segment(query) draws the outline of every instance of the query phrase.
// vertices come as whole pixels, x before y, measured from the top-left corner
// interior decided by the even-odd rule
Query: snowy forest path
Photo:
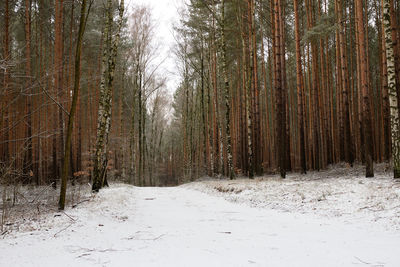
[[[137,193],[138,212],[136,219],[139,224],[148,226],[152,235],[147,238],[157,238],[157,243],[143,251],[143,258],[150,257],[151,250],[154,249],[155,266],[165,263],[177,266],[333,266],[369,265],[374,266],[397,266],[400,262],[400,255],[392,249],[400,246],[400,235],[394,236],[387,233],[370,231],[366,229],[359,229],[351,225],[345,225],[338,221],[312,217],[300,214],[283,213],[279,211],[251,208],[244,204],[231,203],[219,197],[212,196],[199,192],[179,187],[175,188],[142,188]]]
[[[382,230],[372,229],[318,217],[301,214],[286,213],[273,210],[252,208],[246,205],[229,202],[224,199],[182,187],[160,188],[140,188],[124,185],[115,185],[101,191],[93,201],[81,205],[74,209],[65,211],[74,219],[70,226],[60,221],[48,229],[43,228],[37,232],[21,234],[0,241],[0,266],[242,266],[397,266],[400,261],[398,250],[400,246],[400,236],[398,232],[393,234]]]

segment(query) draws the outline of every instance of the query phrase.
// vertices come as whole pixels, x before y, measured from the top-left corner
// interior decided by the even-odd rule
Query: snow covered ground
[[[12,231],[0,237],[0,266],[295,266],[400,266],[400,233],[398,226],[399,185],[383,174],[373,179],[356,178],[351,172],[345,177],[333,179],[333,171],[321,173],[328,177],[318,180],[316,172],[305,177],[291,176],[285,181],[273,177],[253,180],[221,181],[209,180],[171,188],[139,188],[126,185],[116,184],[92,197],[77,206],[62,213],[52,212],[40,215],[30,228],[19,227],[20,231]]]
[[[348,223],[355,223],[376,222],[372,225],[389,230],[400,230],[400,181],[393,180],[391,172],[386,171],[386,164],[375,165],[375,178],[364,178],[364,167],[360,166],[349,168],[336,166],[329,170],[321,172],[311,172],[306,175],[294,174],[289,174],[287,178],[283,180],[277,175],[260,177],[253,180],[245,179],[239,179],[231,181],[204,178],[200,181],[184,185],[185,188],[198,190],[209,194],[222,197],[232,202],[245,203],[253,207],[273,209],[278,211],[314,215],[327,218],[339,218]]]

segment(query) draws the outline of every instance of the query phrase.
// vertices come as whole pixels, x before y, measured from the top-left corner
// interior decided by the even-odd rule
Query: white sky
[[[183,6],[183,0],[126,0],[126,5],[128,8],[128,12],[131,12],[133,5],[143,5],[148,6],[152,9],[152,14],[156,27],[155,33],[156,33],[155,41],[160,44],[160,48],[159,55],[156,61],[160,62],[166,58],[165,62],[160,66],[159,73],[167,77],[168,81],[167,83],[168,91],[172,94],[175,90],[179,82],[179,76],[178,78],[177,68],[172,51],[175,42],[173,36],[173,25],[179,22],[178,9]]]

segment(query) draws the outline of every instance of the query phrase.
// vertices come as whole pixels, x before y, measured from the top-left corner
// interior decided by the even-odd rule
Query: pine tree
[[[372,131],[371,116],[369,94],[368,67],[368,63],[367,59],[368,57],[365,38],[365,26],[364,22],[363,1],[361,0],[356,0],[356,12],[358,21],[357,25],[358,35],[359,48],[360,52],[359,58],[360,64],[360,75],[362,102],[362,128],[364,139],[364,146],[363,153],[365,158],[366,164],[366,177],[374,177],[373,163],[373,159],[372,142],[369,141],[372,140]]]

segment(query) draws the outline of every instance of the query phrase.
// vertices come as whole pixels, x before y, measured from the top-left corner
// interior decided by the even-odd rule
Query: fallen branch
[[[164,234],[161,235],[151,240],[153,240],[154,241],[159,239],[164,236],[166,235]]]
[[[72,204],[72,208],[74,208],[78,206],[78,205],[83,203],[86,202],[90,201],[92,199],[87,199],[83,200],[73,205]]]
[[[110,248],[104,249],[88,248],[78,247],[78,249],[71,251],[74,253],[78,252],[79,251],[83,251],[84,253],[76,257],[77,258],[79,258],[91,255],[90,253],[93,252],[99,252],[103,253],[108,252],[128,251],[132,250],[130,249],[121,249],[121,250]]]
[[[83,253],[83,254],[78,256],[77,258],[79,258],[91,255],[90,253]]]
[[[53,237],[56,237],[56,235],[64,231],[73,225],[75,223],[70,223],[69,225],[56,233],[55,233]]]
[[[135,238],[134,236],[125,238],[123,239],[130,240],[134,240],[149,241],[155,241],[159,239],[164,236],[166,235],[164,234],[162,234],[154,238],[142,238],[144,239]],[[139,230],[138,232],[140,232]]]
[[[32,203],[33,203],[37,201],[42,195],[42,194],[50,188],[52,187],[53,183],[51,185],[47,186],[42,190],[40,191],[36,198],[29,202]]]
[[[371,263],[366,262],[355,256],[353,257],[355,258],[361,262],[362,263],[367,265],[371,265]]]
[[[64,212],[61,212],[73,221],[75,222],[77,220],[75,219],[71,216]]]

